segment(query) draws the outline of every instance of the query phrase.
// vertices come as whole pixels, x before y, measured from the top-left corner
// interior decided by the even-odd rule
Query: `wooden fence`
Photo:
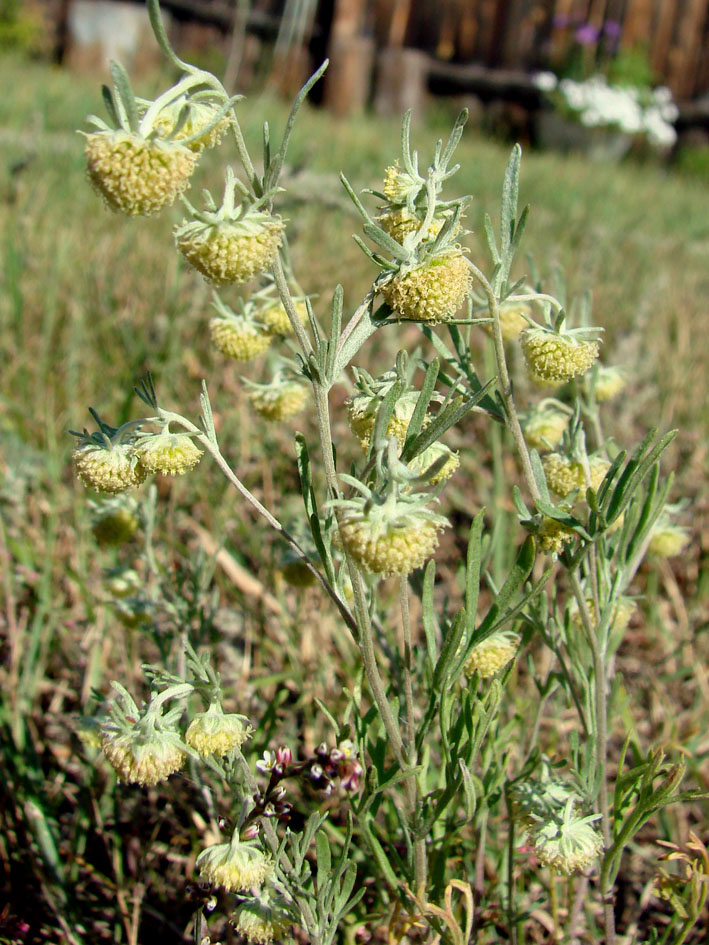
[[[538,69],[562,64],[574,52],[589,63],[606,58],[618,49],[639,48],[646,50],[654,74],[672,88],[676,98],[683,101],[709,92],[709,0],[536,0],[338,0],[336,7],[361,7],[363,29],[373,28],[378,46],[399,45],[422,49],[444,60],[512,69]]]

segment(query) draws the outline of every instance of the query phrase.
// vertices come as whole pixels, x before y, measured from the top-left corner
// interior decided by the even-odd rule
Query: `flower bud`
[[[477,671],[483,679],[491,677],[508,664],[515,657],[520,640],[517,634],[503,630],[493,634],[473,648],[464,666],[464,673],[469,678]]]
[[[287,903],[282,897],[266,888],[256,897],[245,901],[239,905],[234,914],[232,921],[235,929],[241,935],[252,945],[269,945],[275,940],[284,938],[292,922],[287,909]]]
[[[117,494],[140,485],[146,477],[146,472],[140,464],[133,445],[125,443],[114,443],[104,446],[93,441],[83,443],[74,450],[73,457],[75,469],[79,478],[85,486],[106,494]]]
[[[264,324],[267,331],[273,335],[286,336],[293,333],[293,328],[284,306],[281,301],[275,301],[256,311],[255,318]],[[307,325],[309,320],[306,303],[302,300],[295,300],[294,305],[296,313],[302,325]]]
[[[542,329],[527,329],[522,333],[521,340],[522,348],[530,375],[545,382],[564,382],[583,374],[593,366],[599,354],[599,345],[597,341],[588,341],[580,340],[569,334],[559,334]]]
[[[282,421],[290,418],[302,410],[308,402],[309,392],[307,385],[299,380],[291,380],[276,378],[269,384],[256,384],[249,381],[247,395],[256,412],[267,421]]]
[[[109,207],[129,215],[151,215],[172,204],[177,196],[187,188],[195,168],[196,156],[187,148],[174,142],[143,138],[140,134],[112,130],[94,132],[86,136],[86,152],[88,175],[93,185]]]
[[[173,475],[182,475],[194,467],[199,461],[203,453],[196,445],[191,437],[184,433],[171,433],[166,430],[159,434],[147,436],[139,440],[136,447],[136,453],[143,468],[150,474]]]
[[[405,204],[410,197],[415,197],[425,185],[424,181],[413,176],[400,168],[398,161],[386,168],[382,191],[387,200],[393,204]]]
[[[222,354],[238,362],[246,362],[252,360],[265,352],[271,343],[271,336],[259,330],[245,319],[236,316],[232,317],[215,317],[210,321],[209,326],[212,343]]]
[[[435,257],[414,268],[402,268],[380,287],[381,293],[396,317],[430,324],[451,321],[471,291],[472,276],[467,262],[461,251],[457,250],[448,255]]]
[[[235,748],[239,748],[251,735],[253,730],[247,718],[237,714],[225,714],[217,702],[211,704],[206,712],[197,714],[190,723],[185,736],[186,743],[204,756],[214,755],[223,756]]]
[[[253,887],[261,886],[273,870],[272,860],[252,841],[241,841],[236,830],[230,842],[212,845],[200,853],[196,861],[196,865],[205,880],[222,887],[229,892],[247,892]]]

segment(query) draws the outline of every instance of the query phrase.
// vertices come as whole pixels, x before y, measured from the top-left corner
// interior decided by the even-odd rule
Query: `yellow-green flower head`
[[[112,595],[115,599],[123,599],[135,594],[142,588],[143,582],[140,576],[136,570],[132,568],[118,567],[109,571],[104,575],[103,582],[106,591]]]
[[[605,402],[614,398],[626,387],[626,379],[624,373],[618,368],[599,365],[596,373],[594,388],[593,388],[596,401],[600,403]]]
[[[246,716],[230,713],[226,715],[217,703],[212,703],[206,712],[197,714],[188,727],[185,737],[185,742],[203,756],[215,755],[223,756],[235,748],[239,748],[251,735],[253,730]]]
[[[349,426],[352,431],[360,440],[362,447],[366,453],[369,449],[370,439],[375,422],[377,412],[383,400],[383,393],[372,393],[364,391],[360,391],[347,400]],[[400,448],[404,445],[412,416],[419,397],[419,391],[406,391],[397,401],[386,429],[386,434],[395,438]],[[430,417],[423,423],[430,422]]]
[[[575,490],[586,491],[586,480],[583,465],[579,462],[575,462],[559,453],[551,453],[543,458],[543,465],[549,487],[559,496],[565,497]],[[590,484],[592,489],[597,492],[611,464],[601,456],[594,456],[589,459]]]
[[[217,146],[231,126],[231,119],[228,114],[215,121],[222,107],[217,103],[190,98],[186,96],[181,96],[161,111],[154,124],[155,131],[161,138],[170,135],[180,119],[183,112],[187,108],[187,117],[171,139],[180,142],[187,138],[192,138],[185,146],[198,155],[205,149]]]
[[[569,801],[562,817],[555,817],[540,825],[533,831],[532,840],[534,851],[541,864],[548,867],[556,872],[568,875],[581,872],[590,866],[600,855],[603,844],[600,834],[592,825],[599,815],[581,817],[573,812],[573,801]]]
[[[166,430],[159,434],[146,436],[137,442],[136,451],[142,467],[150,474],[173,475],[182,475],[194,467],[199,461],[203,453],[188,434],[180,433],[171,433]]]
[[[491,677],[503,668],[515,657],[519,643],[519,635],[509,631],[498,631],[473,648],[464,666],[464,673],[469,678],[477,671],[483,679]]]
[[[681,553],[689,543],[690,537],[686,528],[665,522],[659,522],[653,530],[648,548],[649,552],[660,558],[666,558],[673,557]]]
[[[409,233],[418,232],[424,222],[423,218],[413,213],[405,207],[395,207],[380,215],[377,219],[378,225],[389,235],[401,244]],[[426,239],[433,240],[441,230],[445,222],[445,218],[439,218],[432,219],[426,234]]]
[[[286,336],[293,333],[292,325],[282,302],[275,300],[270,303],[257,309],[255,313],[255,318],[264,324],[269,333],[279,336]],[[305,300],[297,300],[294,304],[297,315],[302,325],[308,324],[308,314]]]
[[[256,412],[267,421],[282,421],[290,418],[302,410],[308,402],[309,396],[308,386],[300,380],[289,380],[277,378],[270,384],[248,384],[247,395]]]
[[[380,286],[380,291],[396,317],[432,324],[451,320],[466,300],[471,288],[472,276],[467,262],[461,251],[456,249],[452,253],[432,258],[414,268],[403,268]]]
[[[245,901],[239,905],[232,918],[232,922],[237,932],[245,938],[252,945],[267,945],[284,937],[292,924],[292,920],[289,914],[286,901],[275,893],[265,889],[256,897]]]
[[[126,734],[117,735],[104,733],[102,740],[102,749],[107,759],[122,781],[150,787],[166,779],[172,774],[180,770],[185,763],[186,755],[176,744],[157,733],[150,737]]]
[[[516,341],[523,332],[530,327],[529,321],[524,315],[531,316],[531,309],[525,302],[502,302],[499,308],[499,316],[502,335],[505,341]],[[488,334],[492,335],[492,324],[488,323],[483,326]]]
[[[524,435],[529,446],[538,450],[543,451],[551,449],[560,443],[568,427],[569,415],[559,408],[552,405],[545,406],[541,405],[528,415],[523,425]]]
[[[449,479],[460,466],[459,455],[444,444],[437,441],[409,462],[409,468],[419,475],[423,474],[435,463],[445,457],[443,465],[428,481],[430,485],[436,485]]]
[[[260,221],[250,220],[249,226],[224,223],[214,225],[186,223],[175,229],[176,246],[187,261],[214,285],[221,285],[245,282],[267,269],[275,259],[283,239],[284,226],[280,218],[259,213]]]
[[[140,134],[122,130],[114,131],[108,129],[87,134],[85,149],[88,175],[93,185],[109,207],[130,216],[154,214],[173,203],[176,197],[186,191],[195,168],[196,157],[188,148],[174,142],[143,138]]]
[[[222,887],[229,892],[247,892],[262,885],[272,872],[273,866],[271,859],[252,841],[239,841],[238,828],[229,843],[216,844],[209,847],[198,856],[196,863],[201,875],[206,881]]]
[[[265,352],[271,344],[272,336],[264,331],[260,324],[255,321],[248,305],[243,307],[243,311],[236,313],[215,294],[214,299],[214,306],[219,315],[212,319],[209,324],[212,343],[224,355],[236,361],[245,362],[252,360]]]
[[[570,528],[557,520],[547,517],[543,521],[537,533],[540,550],[553,555],[558,555],[562,553],[566,545],[573,541],[575,537],[574,531]]]
[[[637,605],[631,597],[622,596],[615,604],[608,629],[617,634],[622,634],[627,628],[633,616],[637,610]],[[573,599],[570,605],[570,623],[575,629],[582,630],[582,622],[577,602]],[[586,602],[593,626],[597,626],[595,607],[590,598]]]
[[[74,450],[73,459],[76,472],[83,485],[102,493],[117,494],[138,486],[145,480],[146,473],[139,461],[132,443],[113,442],[109,443],[100,443],[95,440],[90,440],[81,444]]]
[[[438,532],[440,527],[428,521],[400,525],[392,524],[375,531],[366,520],[346,520],[340,524],[340,535],[345,548],[365,571],[385,576],[398,575],[405,575],[422,566],[438,547]]]
[[[100,503],[91,503],[91,530],[96,540],[100,545],[115,546],[123,544],[131,539],[138,530],[140,523],[137,504],[130,496],[120,495],[105,500]]]
[[[580,336],[571,333],[559,334],[543,329],[528,329],[521,334],[521,344],[531,378],[546,383],[562,383],[583,374],[593,366],[599,354],[599,345],[597,341],[580,340]]]
[[[163,715],[162,708],[167,699],[184,699],[194,688],[189,684],[177,684],[169,687],[153,698],[148,706],[140,709],[124,688],[114,681],[113,686],[119,697],[109,706],[109,716],[101,725],[102,749],[107,759],[123,782],[151,786],[163,781],[183,767],[186,757],[186,749],[175,727],[182,710],[181,706]]]
[[[148,625],[154,619],[156,611],[155,604],[143,595],[139,594],[135,596],[120,598],[114,602],[114,612],[118,620],[125,626],[129,628],[135,628]]]
[[[413,176],[399,166],[398,160],[393,163],[386,168],[382,191],[387,200],[393,204],[405,204],[417,195],[426,184],[419,176]]]
[[[188,204],[192,219],[184,221],[174,232],[177,247],[183,256],[214,285],[242,283],[267,270],[275,259],[283,239],[285,226],[281,218],[259,209],[266,196],[256,203],[252,203],[244,187],[228,167],[222,205],[218,209],[210,193],[206,192],[207,210],[199,211]],[[237,190],[244,201],[237,206]]]

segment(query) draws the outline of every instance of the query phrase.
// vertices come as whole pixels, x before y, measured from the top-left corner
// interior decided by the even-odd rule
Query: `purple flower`
[[[607,20],[603,26],[603,31],[609,38],[619,38],[622,32],[622,26],[617,20]]]
[[[581,45],[587,46],[595,44],[598,40],[599,36],[599,32],[595,27],[590,24],[584,24],[575,31],[575,40]]]

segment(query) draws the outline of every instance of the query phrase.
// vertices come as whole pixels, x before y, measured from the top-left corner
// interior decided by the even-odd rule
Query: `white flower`
[[[546,92],[550,92],[557,88],[558,80],[556,76],[553,72],[547,71],[542,71],[532,75],[532,80],[535,86],[542,91]]]

